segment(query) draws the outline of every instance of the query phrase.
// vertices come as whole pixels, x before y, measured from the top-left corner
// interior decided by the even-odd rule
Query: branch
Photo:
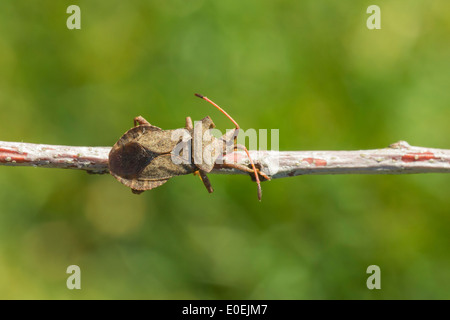
[[[6,142],[0,141],[0,165],[13,166],[27,166],[52,168],[75,169],[85,170],[91,173],[108,173],[108,157],[111,147],[84,147],[64,146],[37,144],[14,142]]]
[[[352,151],[250,151],[252,158],[260,169],[273,179],[309,174],[395,174],[428,173],[450,173],[450,150],[419,147],[414,147],[403,141],[399,141],[383,149]],[[91,173],[108,173],[108,155],[111,147],[84,147],[62,146],[0,141],[0,165],[13,166],[26,166],[85,170]],[[244,152],[240,151],[224,156],[225,163],[232,163],[235,157],[238,164],[248,166],[249,162]],[[225,174],[247,174],[237,170],[228,168],[218,161],[212,173]]]

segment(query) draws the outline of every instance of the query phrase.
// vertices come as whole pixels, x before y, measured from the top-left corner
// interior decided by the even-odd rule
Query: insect
[[[258,187],[258,199],[261,200],[260,175],[265,180],[271,180],[268,176],[256,168],[245,146],[237,144],[237,136],[240,128],[236,121],[214,102],[206,97],[199,94],[194,95],[209,102],[233,122],[235,129],[228,132],[219,138],[214,138],[208,130],[216,127],[209,116],[202,119],[200,128],[195,128],[190,117],[186,117],[185,129],[164,130],[151,124],[141,116],[134,118],[134,127],[126,132],[115,144],[112,148],[109,155],[109,171],[121,183],[131,188],[132,192],[136,194],[161,186],[174,176],[184,175],[193,173],[201,178],[208,192],[212,193],[213,189],[206,174],[211,172],[218,157],[228,152],[240,149],[245,151],[251,164],[251,168],[244,165],[233,163],[225,163],[221,166],[229,167],[253,174]]]

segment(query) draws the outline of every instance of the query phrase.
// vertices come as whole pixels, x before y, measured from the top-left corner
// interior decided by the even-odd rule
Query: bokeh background
[[[205,102],[193,97],[194,92],[205,94],[225,108],[245,128],[280,129],[280,150],[341,150],[381,148],[401,139],[413,145],[450,149],[450,3],[444,0],[334,1],[257,0],[51,1],[2,0],[0,4],[0,140],[85,146],[111,146],[132,124],[133,116],[142,115],[161,128],[182,128],[186,115],[198,120],[210,114],[220,129],[231,128],[229,121]],[[209,195],[196,176],[176,177],[160,188],[136,196],[109,175],[93,175],[71,170],[0,167],[0,299],[450,299],[450,198],[448,194],[450,176],[443,174],[385,176],[302,176],[263,183],[263,202],[257,202],[255,184],[246,176],[210,175],[216,193]],[[75,263],[81,267],[81,290],[66,289],[66,267]],[[381,290],[366,289],[366,268],[373,264],[381,267]],[[81,30],[66,29],[67,9],[72,3],[81,6]],[[373,4],[381,6],[381,30],[368,30],[366,8]]]

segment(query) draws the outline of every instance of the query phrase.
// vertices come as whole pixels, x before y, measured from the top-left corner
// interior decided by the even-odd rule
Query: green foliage
[[[330,150],[382,148],[401,139],[415,145],[449,149],[450,89],[450,3],[446,1],[358,1],[232,0],[76,1],[81,9],[81,30],[66,29],[67,8],[73,1],[7,1],[0,3],[0,140],[72,145],[111,146],[131,125],[134,116],[141,115],[156,125],[166,129],[183,127],[186,115],[198,120],[209,114],[221,130],[232,127],[228,120],[206,103],[192,96],[195,92],[205,94],[227,110],[243,128],[279,128],[281,150]],[[0,298],[37,298],[264,299],[350,299],[449,298],[450,240],[449,176],[441,174],[392,176],[309,176],[263,182],[263,202],[257,202],[255,185],[245,176],[209,176],[216,191],[210,196],[196,176],[176,177],[160,188],[136,196],[110,176],[99,176],[66,170],[0,167]],[[81,290],[66,289],[66,267],[73,264],[81,266]],[[382,30],[368,30],[366,8],[373,3],[381,7]],[[381,290],[366,289],[366,268],[373,264],[381,266]]]

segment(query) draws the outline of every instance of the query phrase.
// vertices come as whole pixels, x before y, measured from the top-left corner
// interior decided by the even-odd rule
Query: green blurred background
[[[449,149],[450,83],[450,2],[442,0],[338,1],[253,0],[53,1],[2,0],[0,6],[0,140],[87,146],[111,146],[132,124],[133,116],[142,115],[160,128],[182,128],[186,115],[198,120],[210,114],[220,129],[231,128],[230,122],[216,110],[193,96],[194,91],[207,95],[223,107],[245,128],[280,129],[280,150],[341,150],[381,148],[402,139],[419,146]],[[257,202],[255,184],[246,176],[210,175],[216,193],[209,195],[196,176],[177,177],[161,187],[137,196],[108,175],[92,175],[70,170],[0,167],[0,298],[7,299],[405,299],[450,299],[450,218],[449,175],[440,174],[387,176],[304,176],[263,183],[263,202]],[[66,267],[75,263],[81,267],[81,290],[66,289]],[[381,267],[381,290],[366,289],[366,268],[373,263]],[[72,3],[81,6],[81,30],[66,29],[67,9]],[[373,4],[381,6],[381,30],[368,30],[366,8]]]

